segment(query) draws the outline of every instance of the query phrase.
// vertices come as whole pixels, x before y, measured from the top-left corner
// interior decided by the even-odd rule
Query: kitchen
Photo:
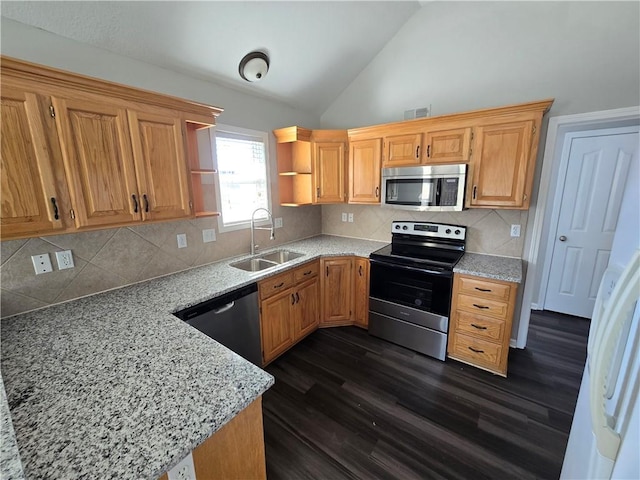
[[[131,59],[28,26],[3,17],[2,53],[13,57],[194,100],[225,108],[217,122],[268,132],[289,125],[302,125],[308,128],[349,128],[399,120],[404,110],[431,103],[435,115],[465,111],[554,97],[555,101],[546,117],[637,105],[637,76],[633,61],[616,63],[615,68],[629,71],[618,76],[619,85],[603,90],[602,65],[613,60],[604,47],[593,48],[579,67],[590,72],[576,71],[572,55],[582,55],[583,50],[562,49],[563,19],[570,15],[589,24],[591,18],[608,19],[597,23],[601,37],[607,39],[607,48],[629,53],[616,55],[622,58],[637,59],[637,48],[620,33],[616,37],[607,30],[621,22],[631,22],[635,15],[624,12],[634,5],[608,7],[598,3],[580,8],[566,4],[546,4],[541,7],[528,6],[526,11],[509,4],[490,12],[495,13],[497,25],[512,25],[504,35],[520,33],[511,47],[483,37],[487,45],[481,45],[472,26],[486,20],[487,10],[469,4],[412,6],[405,15],[413,14],[401,31],[406,38],[412,38],[425,30],[439,40],[453,36],[440,30],[446,22],[432,20],[430,10],[436,18],[465,21],[465,28],[455,32],[456,42],[468,41],[477,57],[453,64],[438,56],[439,62],[411,63],[425,79],[437,77],[444,83],[439,86],[413,86],[414,70],[399,69],[395,63],[417,52],[397,52],[403,41],[391,42],[367,68],[366,74],[345,90],[321,116]],[[3,316],[52,304],[215,261],[248,254],[249,233],[246,229],[219,233],[216,242],[204,243],[200,240],[202,229],[219,228],[216,219],[205,218],[99,231],[3,242],[2,293]],[[376,207],[344,204],[295,208],[280,207],[277,200],[272,202],[274,217],[283,219],[283,227],[277,229],[272,247],[323,233],[389,242],[391,221],[406,219],[395,211]],[[416,220],[468,225],[467,251],[520,258],[523,254],[533,210],[468,209],[459,213],[411,215]],[[34,276],[30,255],[69,249],[73,252],[77,268]],[[497,58],[510,54],[519,68],[501,69],[501,77],[483,78],[475,68],[471,81],[467,65],[490,64],[489,53]],[[270,143],[270,181],[273,192],[277,191],[276,146],[272,136]],[[552,69],[536,49],[544,50],[545,40],[547,47],[560,50]],[[540,21],[527,23],[528,31],[512,27],[527,14]],[[175,237],[185,232],[188,247],[176,249]],[[399,87],[382,95],[375,93],[391,80]],[[521,237],[510,237],[510,225],[522,225]],[[556,34],[536,39],[543,24]],[[518,63],[514,52],[525,51],[526,66]],[[621,31],[632,37],[638,29],[633,24]],[[354,222],[342,222],[342,212],[354,214]],[[424,98],[432,90],[439,92],[437,101]],[[279,71],[274,63],[265,82]],[[433,69],[447,69],[435,76]],[[372,78],[381,78],[379,85],[372,83]],[[454,95],[449,90],[459,82]],[[396,71],[400,78],[387,77]],[[517,92],[508,87],[517,83]],[[365,100],[374,97],[380,104]],[[256,37],[258,45],[265,41]],[[250,106],[250,115],[243,106]]]

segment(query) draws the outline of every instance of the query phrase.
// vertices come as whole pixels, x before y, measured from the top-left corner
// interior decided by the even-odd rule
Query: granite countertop
[[[2,375],[11,416],[3,410],[2,434],[2,479],[23,478],[20,460],[26,478],[156,478],[175,464],[269,388],[275,382],[272,376],[175,317],[172,313],[322,256],[355,255],[366,257],[385,243],[339,237],[319,236],[277,247],[299,252],[305,255],[275,269],[253,274],[228,266],[238,257],[8,318],[2,320]],[[19,453],[10,444],[16,440]],[[8,403],[0,399],[4,409]]]
[[[455,273],[474,275],[486,278],[518,283],[522,283],[522,260],[517,258],[497,256],[473,253],[466,253],[454,268]]]

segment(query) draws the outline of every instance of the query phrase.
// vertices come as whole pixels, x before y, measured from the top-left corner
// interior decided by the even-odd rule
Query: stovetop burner
[[[466,227],[462,226],[424,222],[394,222],[392,224],[392,243],[372,253],[369,258],[398,264],[416,267],[435,267],[442,270],[452,270],[464,254],[466,239]]]

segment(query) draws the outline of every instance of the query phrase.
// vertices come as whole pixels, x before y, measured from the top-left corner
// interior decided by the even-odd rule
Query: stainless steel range
[[[466,227],[436,223],[408,221],[393,221],[392,226],[392,243],[370,254],[370,300],[369,333],[379,337],[441,360],[445,360],[453,278],[453,268],[464,254],[466,238]]]

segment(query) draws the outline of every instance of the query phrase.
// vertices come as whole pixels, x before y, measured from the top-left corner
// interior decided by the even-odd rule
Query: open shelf
[[[312,204],[312,176],[313,172],[311,150],[311,131],[297,126],[293,126],[273,131],[277,141],[276,146],[280,196],[280,204],[284,206],[299,206]]]
[[[213,153],[211,149],[211,139],[208,130],[214,125],[192,122],[186,122],[186,135],[189,154],[188,163],[191,176],[191,189],[193,197],[193,213],[196,218],[216,216],[220,215],[216,208],[215,188],[215,178],[212,176],[218,172],[213,168]]]

